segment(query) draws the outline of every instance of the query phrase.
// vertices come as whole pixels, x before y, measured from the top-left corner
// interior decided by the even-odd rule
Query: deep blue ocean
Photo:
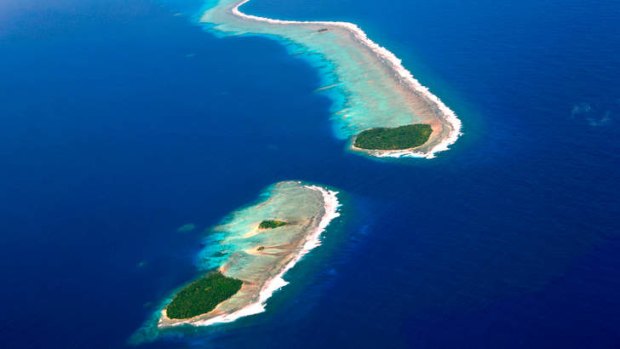
[[[478,0],[338,0],[254,0],[245,11],[278,18],[356,21],[374,40],[392,50],[416,76],[457,113],[464,123],[464,136],[448,151],[431,160],[376,161],[344,151],[347,144],[333,136],[328,97],[315,92],[322,79],[306,60],[291,56],[278,42],[258,37],[217,38],[196,24],[202,0],[2,0],[0,4],[0,336],[1,348],[125,348],[127,341],[172,290],[198,275],[195,262],[207,229],[234,210],[255,200],[262,189],[279,180],[300,179],[340,188],[344,204],[342,215],[324,235],[324,244],[303,259],[285,278],[292,283],[269,300],[267,312],[229,324],[166,337],[142,348],[620,348],[620,3],[614,0]],[[179,233],[176,228],[189,222],[197,225],[195,233]]]

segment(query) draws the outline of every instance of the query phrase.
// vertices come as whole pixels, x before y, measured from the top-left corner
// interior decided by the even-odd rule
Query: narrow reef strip
[[[341,95],[346,96],[345,105],[333,114],[333,119],[342,124],[340,128],[346,131],[346,137],[352,139],[363,131],[375,128],[392,128],[416,124],[429,124],[432,132],[426,143],[411,148],[393,150],[356,148],[351,141],[352,150],[379,157],[419,157],[432,158],[438,152],[447,150],[457,139],[461,133],[461,123],[454,112],[424,86],[420,84],[393,53],[373,41],[355,24],[346,22],[277,20],[243,13],[239,8],[250,0],[220,0],[203,14],[202,21],[211,24],[215,30],[233,35],[246,34],[256,34],[279,38],[302,46],[312,53],[318,53],[332,67],[328,73],[334,75],[336,79],[333,89],[341,90]]]

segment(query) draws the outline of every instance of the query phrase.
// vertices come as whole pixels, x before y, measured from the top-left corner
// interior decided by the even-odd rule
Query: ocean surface
[[[254,0],[243,8],[246,12],[275,18],[352,21],[360,25],[372,38],[402,58],[405,66],[461,117],[464,134],[453,147],[435,159],[375,160],[347,152],[345,141],[335,138],[328,95],[315,92],[323,80],[306,60],[291,55],[276,41],[256,36],[217,38],[196,23],[204,3],[197,0],[3,0],[0,4],[0,294],[0,340],[2,348],[127,348],[127,341],[175,288],[197,276],[196,262],[209,228],[235,209],[254,201],[261,190],[280,180],[299,179],[339,188],[344,206],[341,215],[324,234],[323,245],[306,256],[285,278],[291,283],[269,300],[266,312],[225,325],[173,333],[139,348],[376,348],[620,348],[620,58],[620,5],[617,1],[559,0],[482,1],[433,0],[352,1]],[[196,230],[182,233],[176,229],[190,222]]]

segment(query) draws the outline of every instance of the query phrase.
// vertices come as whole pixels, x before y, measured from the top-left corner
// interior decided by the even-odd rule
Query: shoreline
[[[385,67],[392,72],[395,79],[410,91],[411,95],[423,100],[433,112],[434,116],[442,123],[441,127],[449,128],[448,132],[429,148],[427,144],[414,148],[394,150],[365,150],[349,146],[350,150],[378,157],[420,157],[429,159],[434,158],[436,153],[448,150],[451,145],[455,143],[461,134],[462,123],[455,113],[425,86],[420,83],[402,64],[402,60],[387,49],[372,41],[362,29],[354,23],[333,21],[299,21],[274,19],[247,14],[242,12],[240,7],[252,0],[240,0],[235,2],[229,10],[233,16],[249,21],[267,23],[273,25],[314,25],[344,29],[362,46],[373,53]],[[210,10],[206,10],[201,20],[207,23],[206,17]],[[438,125],[432,125],[435,132]],[[215,7],[222,6],[220,1]]]
[[[259,292],[255,301],[231,313],[226,313],[205,319],[201,319],[211,313],[217,312],[219,306],[209,313],[199,315],[193,318],[178,320],[167,318],[165,308],[161,310],[160,318],[157,324],[158,329],[163,329],[186,325],[197,326],[207,326],[220,323],[227,323],[232,322],[242,317],[253,315],[264,312],[267,300],[277,291],[289,283],[284,279],[284,275],[291,269],[307,254],[315,248],[321,245],[320,236],[334,219],[340,216],[338,209],[341,205],[337,198],[338,192],[326,189],[322,187],[314,185],[303,185],[303,187],[309,189],[317,191],[321,194],[323,201],[323,212],[318,223],[314,229],[304,236],[301,248],[294,254],[293,258],[278,271],[276,275],[265,281]]]

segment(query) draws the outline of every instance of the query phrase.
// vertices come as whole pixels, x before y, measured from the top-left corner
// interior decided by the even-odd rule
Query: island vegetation
[[[280,220],[263,220],[259,225],[259,229],[274,229],[288,224],[287,222]]]
[[[427,142],[432,132],[431,126],[427,124],[414,124],[391,128],[375,128],[363,131],[357,135],[353,146],[358,148],[372,150],[397,150],[414,148],[422,145]]]
[[[166,315],[172,319],[186,319],[210,312],[220,303],[230,298],[240,290],[243,282],[240,280],[224,276],[220,271],[216,272],[212,272],[193,282],[188,285],[176,294],[171,302],[166,309]]]

